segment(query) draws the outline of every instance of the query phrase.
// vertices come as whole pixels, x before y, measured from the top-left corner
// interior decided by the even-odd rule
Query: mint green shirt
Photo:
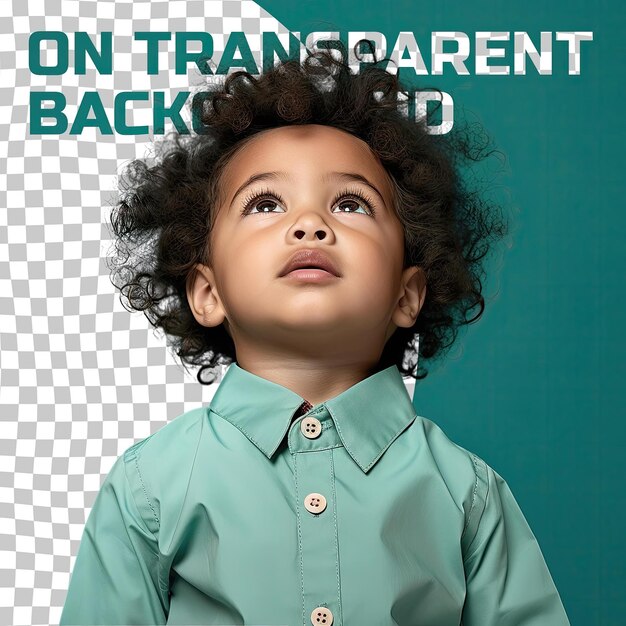
[[[417,415],[398,368],[394,365],[372,375],[333,398],[313,407],[292,390],[253,374],[234,363],[227,370],[209,406],[188,411],[128,449],[116,461],[101,488],[85,525],[60,624],[142,624],[388,626],[564,626],[570,624],[536,539],[504,479],[476,455],[451,442],[435,423]]]

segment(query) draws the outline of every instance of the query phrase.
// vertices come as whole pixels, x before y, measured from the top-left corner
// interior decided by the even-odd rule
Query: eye
[[[368,214],[373,217],[376,212],[374,208],[374,202],[372,198],[357,189],[344,189],[337,194],[332,203],[333,207],[337,206],[341,208],[340,213],[357,213]],[[279,194],[268,189],[265,189],[258,192],[249,194],[244,200],[244,206],[240,213],[244,215],[256,213],[276,213],[275,208],[286,203]],[[281,212],[285,212],[283,206],[281,206]]]
[[[253,213],[273,213],[272,208],[278,206],[280,204],[284,205],[284,201],[279,194],[266,189],[256,193],[252,193],[245,198],[244,203],[244,207],[241,212],[242,215]],[[257,211],[253,211],[254,207],[258,209]]]
[[[348,207],[348,211],[342,208],[341,212],[347,213],[358,212],[350,210],[350,208],[356,205],[357,209],[365,207],[365,213],[374,216],[376,212],[375,211],[372,198],[356,189],[345,189],[337,194],[333,202],[333,206]]]

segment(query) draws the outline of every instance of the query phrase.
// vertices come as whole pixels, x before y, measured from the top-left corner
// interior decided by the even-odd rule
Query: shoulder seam
[[[156,541],[157,539],[153,532],[151,531],[144,518],[138,505],[134,494],[132,488],[126,469],[127,462],[124,463],[123,471],[125,482],[128,488],[129,497],[132,502],[133,503],[138,516],[142,523],[145,528]]]
[[[472,515],[474,511],[476,501],[476,497],[478,486],[478,475],[476,467],[477,465],[477,458],[475,454],[470,453],[472,460],[475,480],[474,481],[474,485],[470,510],[466,520],[462,535],[462,539],[465,534],[470,522],[472,519]]]
[[[155,433],[137,442],[124,453],[124,459],[127,464],[132,463],[135,471],[138,477],[145,500],[153,515],[156,522],[156,528],[158,529],[160,525],[160,521],[155,509],[149,497],[138,462],[139,455],[139,451],[143,446]],[[140,516],[149,531],[150,527],[141,514],[141,509],[136,502]],[[150,531],[154,537],[154,532]]]
[[[486,503],[487,494],[489,486],[488,480],[486,463],[476,455],[470,452],[473,464],[475,475],[475,481],[472,499],[472,502],[461,538],[464,557],[464,562],[477,535],[478,529]],[[484,494],[479,493],[479,485],[481,478],[486,486]],[[482,499],[482,507],[477,506]]]
[[[142,490],[146,499],[147,503],[151,510],[154,516],[157,525],[160,525],[160,521],[155,509],[150,500],[145,485],[138,462],[138,457],[139,456],[135,455],[133,460],[134,460],[135,467],[141,484]]]

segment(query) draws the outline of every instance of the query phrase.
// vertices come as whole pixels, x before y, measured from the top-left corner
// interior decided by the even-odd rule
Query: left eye
[[[277,207],[280,205],[275,201],[267,198],[261,200],[253,205],[255,209],[256,207],[258,213],[264,213],[273,212],[272,209]]]
[[[341,212],[357,212],[350,210],[350,205],[363,209],[363,207],[367,207],[367,204],[363,200],[350,198],[347,198],[335,204],[335,206],[344,207],[348,206],[348,210],[342,208]],[[367,209],[361,212],[367,213]]]

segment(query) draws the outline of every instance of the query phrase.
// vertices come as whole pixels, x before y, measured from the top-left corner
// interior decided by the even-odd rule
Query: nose
[[[320,239],[318,240],[332,239],[333,234],[330,228],[319,214],[313,211],[308,211],[299,214],[299,216],[290,229],[290,236],[300,240],[305,240]]]

